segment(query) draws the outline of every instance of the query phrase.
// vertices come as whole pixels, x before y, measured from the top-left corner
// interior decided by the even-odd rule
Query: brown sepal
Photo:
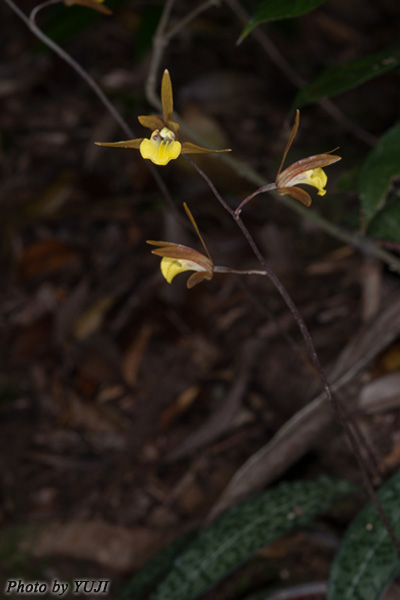
[[[199,146],[190,142],[185,142],[182,144],[182,148],[181,153],[184,154],[191,154],[214,153],[229,152],[232,150],[230,149],[220,149],[222,150],[209,149]]]
[[[106,143],[94,142],[95,144],[99,146],[112,147],[129,148],[133,148],[137,149],[141,146],[140,145],[143,140],[143,138],[139,138],[139,139],[130,140],[112,143]]]

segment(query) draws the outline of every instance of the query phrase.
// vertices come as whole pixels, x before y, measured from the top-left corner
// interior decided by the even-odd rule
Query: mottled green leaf
[[[313,516],[323,513],[333,502],[356,489],[347,481],[324,478],[318,481],[294,482],[283,484],[253,498],[249,501],[234,507],[214,522],[210,528],[202,532],[191,545],[175,562],[172,570],[151,596],[151,600],[192,600],[214,585],[258,550],[297,527],[303,526],[309,523]]]
[[[302,89],[297,95],[293,104],[293,108],[297,108],[303,105],[317,101],[325,97],[334,96],[357,86],[369,80],[393,69],[400,65],[400,45],[394,47],[388,48],[378,53],[373,54],[360,58],[339,66],[328,68],[321,73],[316,79]]]
[[[197,534],[196,530],[191,530],[175,540],[167,546],[152,559],[147,563],[145,567],[136,573],[125,585],[115,600],[127,600],[133,597],[139,597],[151,591],[156,585],[170,570],[176,557],[182,553],[189,543],[193,541]]]
[[[388,534],[373,504],[369,502],[353,521],[348,529],[332,567],[328,591],[327,600],[379,600],[384,592],[400,569],[400,560],[391,542]],[[399,539],[400,533],[400,470],[380,488],[378,497],[394,531]]]
[[[378,212],[383,210],[387,203],[389,188],[396,177],[400,177],[400,122],[383,134],[377,145],[368,156],[363,166],[360,171],[359,184],[359,189],[363,222],[365,227]]]
[[[311,11],[315,9],[326,0],[263,0],[258,5],[254,14],[244,29],[239,39],[239,43],[249,34],[252,29],[261,24],[266,22],[296,17]]]

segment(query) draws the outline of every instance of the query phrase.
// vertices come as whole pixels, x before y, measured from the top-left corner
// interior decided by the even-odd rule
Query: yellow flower
[[[212,259],[191,213],[185,202],[184,204],[185,210],[205,250],[205,255],[189,247],[174,243],[159,241],[147,241],[148,244],[160,247],[151,251],[154,254],[162,257],[160,266],[162,274],[168,283],[171,283],[175,276],[186,271],[194,271],[187,281],[187,287],[191,288],[204,280],[211,280],[213,275],[214,265]]]
[[[87,7],[107,15],[111,15],[112,11],[105,6],[102,6],[105,0],[64,0],[64,4],[67,6],[79,5]]]
[[[154,164],[161,165],[165,165],[179,157],[182,154],[211,153],[209,152],[229,152],[231,149],[215,150],[207,149],[188,142],[180,143],[177,139],[179,131],[179,124],[173,120],[173,97],[171,80],[168,70],[165,70],[163,75],[161,89],[162,118],[156,115],[148,116],[139,116],[138,119],[141,125],[153,131],[149,139],[145,139],[141,138],[113,143],[95,143],[100,146],[127,148],[135,148],[139,150],[143,158],[151,160]]]
[[[289,195],[298,200],[306,206],[310,206],[312,202],[311,196],[306,191],[296,186],[299,184],[305,184],[315,187],[318,191],[318,195],[323,196],[326,194],[327,175],[322,168],[341,160],[341,156],[333,155],[329,152],[308,157],[300,160],[294,163],[282,172],[281,171],[288,152],[298,131],[299,123],[299,111],[297,110],[294,124],[283,154],[283,156],[275,182],[277,191],[281,195]]]
[[[147,241],[148,244],[161,247],[151,251],[152,253],[162,257],[160,266],[162,274],[168,283],[171,283],[175,276],[186,271],[196,271],[189,278],[187,282],[187,287],[190,288],[204,280],[210,280],[213,275],[213,263],[211,259],[203,254],[189,247],[173,243],[158,241]]]

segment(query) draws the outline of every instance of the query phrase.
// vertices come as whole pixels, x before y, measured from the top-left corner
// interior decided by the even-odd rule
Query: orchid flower
[[[190,211],[185,202],[184,205],[185,210],[201,242],[206,253],[205,255],[189,247],[180,244],[160,241],[147,241],[148,244],[160,247],[151,251],[154,254],[162,257],[160,266],[162,274],[168,283],[171,283],[175,276],[186,271],[194,271],[187,281],[187,287],[191,288],[204,280],[211,280],[213,275],[214,265],[211,257]]]
[[[283,195],[289,195],[308,207],[312,204],[312,199],[308,192],[299,187],[298,184],[305,184],[315,187],[318,191],[318,195],[323,196],[326,194],[327,175],[322,168],[341,160],[341,156],[333,155],[329,152],[308,157],[300,160],[294,163],[283,171],[282,168],[289,150],[297,133],[299,126],[299,119],[300,115],[299,110],[297,110],[294,124],[283,154],[282,160],[275,181],[277,193]]]
[[[140,153],[143,158],[151,160],[154,164],[161,165],[166,165],[172,160],[176,159],[182,154],[210,153],[211,152],[229,152],[231,149],[215,150],[207,149],[188,142],[178,142],[179,124],[173,120],[173,96],[171,80],[168,70],[165,70],[162,79],[161,90],[162,118],[156,115],[148,116],[139,116],[138,119],[141,125],[153,131],[150,138],[141,138],[113,143],[103,143],[95,142],[97,145],[110,147],[131,148],[139,149]]]

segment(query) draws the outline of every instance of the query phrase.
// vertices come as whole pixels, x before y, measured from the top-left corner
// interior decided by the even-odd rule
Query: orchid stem
[[[228,267],[220,266],[214,266],[213,268],[213,272],[216,273],[225,273],[243,275],[256,275],[267,276],[267,272],[266,271],[254,270],[240,270],[232,269]]]
[[[236,222],[256,257],[262,266],[266,275],[270,280],[281,296],[294,318],[302,335],[308,355],[319,377],[329,403],[332,407],[339,423],[343,429],[358,463],[365,488],[379,515],[387,531],[397,553],[400,558],[400,544],[375,492],[371,476],[375,475],[374,465],[370,464],[362,455],[360,447],[364,440],[359,434],[356,424],[353,420],[354,431],[350,424],[347,411],[338,398],[333,392],[325,372],[320,362],[310,333],[305,322],[293,300],[276,274],[267,263],[248,229],[240,217],[224,200],[210,179],[198,165],[188,157],[185,156],[199,174],[203,178],[218,201]]]
[[[276,189],[276,184],[274,183],[270,183],[259,188],[244,199],[240,204],[235,211],[235,216],[239,216],[242,210],[247,203],[255,197],[260,194],[264,192],[268,192]]]

